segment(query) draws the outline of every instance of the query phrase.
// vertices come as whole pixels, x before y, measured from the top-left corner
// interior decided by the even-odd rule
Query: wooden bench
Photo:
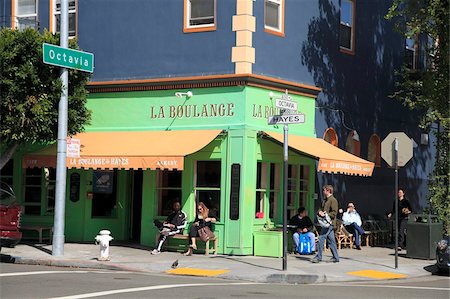
[[[215,256],[217,254],[218,244],[218,238],[216,235],[215,238],[209,240],[205,242],[205,255],[209,255],[210,252],[213,252]],[[176,234],[167,238],[169,239],[165,241],[163,245],[164,248],[175,248],[173,247],[168,244],[170,239],[182,240],[186,240],[189,241],[189,235],[181,234]],[[161,233],[157,232],[155,238],[155,246],[158,246],[160,234]],[[213,248],[210,248],[210,241],[214,241],[214,245]],[[202,242],[199,237],[195,237],[197,242]]]
[[[51,244],[53,232],[53,227],[34,225],[32,226],[21,226],[20,230],[23,231],[36,231],[38,234],[38,242],[41,243],[43,242],[43,233],[44,231],[48,231],[48,240]]]

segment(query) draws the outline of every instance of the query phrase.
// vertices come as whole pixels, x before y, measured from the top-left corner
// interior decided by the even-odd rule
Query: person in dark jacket
[[[199,236],[198,231],[201,227],[202,228],[206,226],[212,230],[212,224],[217,222],[217,217],[213,212],[209,210],[203,202],[199,202],[197,208],[197,215],[194,222],[190,228],[189,235],[189,239],[190,243],[189,248],[184,254],[184,255],[188,256],[192,255],[193,250],[197,250],[196,242],[195,238]]]
[[[325,240],[327,240],[331,250],[333,256],[329,261],[335,263],[339,262],[339,256],[337,250],[334,228],[336,228],[336,218],[338,211],[338,204],[337,200],[333,195],[334,188],[330,185],[325,185],[322,190],[323,192],[324,200],[322,204],[322,209],[318,210],[317,216],[320,224],[322,222],[321,219],[327,220],[323,223],[328,222],[327,216],[329,218],[331,223],[327,223],[326,225],[321,225],[321,229],[319,235],[319,241],[317,255],[313,258],[311,260],[312,263],[318,263],[322,261],[322,254]]]
[[[413,211],[409,202],[405,197],[406,192],[401,187],[398,191],[398,228],[398,250],[401,250],[406,247],[406,238],[405,238],[408,219],[409,214]],[[394,202],[392,211],[387,215],[390,219],[395,212],[395,202]]]
[[[176,234],[181,234],[186,226],[187,220],[186,213],[181,210],[181,206],[180,202],[176,201],[172,205],[173,212],[169,215],[165,221],[161,223],[158,219],[154,221],[155,226],[160,230],[160,236],[158,246],[151,253],[155,255],[160,253],[163,243],[166,241],[167,237],[172,236]]]
[[[313,224],[311,220],[307,215],[307,210],[303,207],[298,208],[298,214],[292,217],[289,222],[290,228],[293,234],[293,239],[295,246],[295,250],[296,252],[299,245],[300,239],[300,234],[307,234],[310,240],[311,249],[314,253],[315,249],[315,236],[313,232]]]

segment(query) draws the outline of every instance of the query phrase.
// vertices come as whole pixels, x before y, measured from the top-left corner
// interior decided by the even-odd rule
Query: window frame
[[[68,30],[69,39],[76,38],[78,33],[78,0],[68,0],[69,2],[72,1],[74,2],[74,9],[70,9],[70,4],[68,8],[69,18],[69,32]],[[56,16],[61,14],[61,12],[56,10],[57,0],[50,0],[50,24],[51,32],[54,33],[58,33],[57,28],[57,20]],[[70,33],[70,14],[75,14],[75,32],[72,36]]]
[[[42,167],[40,168],[37,167],[33,168],[28,168],[24,169],[23,176],[23,200],[22,204],[24,207],[24,214],[31,216],[38,216],[53,215],[54,213],[55,195],[56,183],[56,170],[54,167],[52,171],[53,175],[54,176],[50,176],[50,167]],[[39,188],[39,201],[27,201],[26,194],[27,194],[26,190],[28,188]],[[39,214],[31,213],[26,213],[27,207],[39,207]],[[39,184],[35,184],[27,183],[27,178],[39,178],[40,182]],[[53,196],[53,205],[50,204],[49,198],[50,190],[52,190]],[[27,171],[31,171],[34,169],[39,169],[40,174],[35,173],[31,173],[27,174]],[[49,170],[48,175],[46,175],[46,170]]]
[[[326,142],[327,142],[333,145],[334,146],[338,147],[338,137],[336,132],[333,127],[332,129],[331,126],[329,129],[328,127],[324,133],[323,138]],[[327,139],[329,138],[330,140],[328,141]]]
[[[21,15],[18,14],[18,5],[20,0],[12,0],[12,13],[11,24],[11,28],[21,30],[22,30],[29,27],[36,29],[37,31],[39,27],[39,22],[38,18],[39,14],[39,0],[34,0],[35,4],[35,13],[31,14],[27,14]],[[19,18],[31,18],[29,17],[33,17],[35,18],[34,27],[28,26],[23,27],[25,28],[20,28],[19,25]]]
[[[281,193],[281,185],[280,185],[282,173],[281,172],[281,165],[277,162],[258,160],[256,166],[258,169],[258,163],[261,163],[261,183],[258,189],[258,176],[256,179],[255,191],[255,219],[259,219],[256,216],[256,212],[264,212],[264,217],[260,220],[265,219],[271,219],[275,223],[278,219],[278,203],[280,199],[279,197]],[[259,200],[259,211],[256,211],[256,206],[258,203]],[[262,199],[261,197],[258,201],[257,194],[261,194]],[[272,173],[273,175],[273,187],[272,184]],[[273,203],[271,205],[271,199],[273,199]],[[266,169],[263,171],[264,167]]]
[[[380,137],[376,134],[372,134],[372,135],[369,139],[368,145],[368,149],[367,160],[374,163],[376,167],[380,167],[381,165],[381,141]],[[374,158],[370,157],[371,151],[374,153]]]
[[[361,144],[360,140],[356,140],[353,138],[355,134],[355,131],[352,131],[348,134],[345,145],[345,150],[350,153],[356,156],[360,157],[360,152]]]
[[[181,205],[182,189],[182,176],[183,174],[181,170],[156,169],[156,182],[155,186],[156,196],[156,205],[157,203],[156,212],[157,216],[166,217],[170,215],[170,211],[169,214],[164,214],[163,211],[163,207],[161,195],[161,191],[178,191],[179,193],[179,201]],[[162,176],[164,172],[180,172],[181,179],[179,188],[178,186],[173,187],[173,186],[168,185],[170,186],[162,186],[162,182],[161,177]],[[173,203],[172,203],[169,208],[171,211],[172,207]],[[171,199],[175,201],[175,198]]]
[[[419,40],[418,35],[416,35],[412,37],[405,37],[404,42],[404,63],[406,67],[410,70],[418,70],[419,61]],[[412,63],[411,67],[409,67],[406,60],[408,51],[412,51]],[[413,42],[413,46],[412,48],[408,46],[408,40],[412,40]]]
[[[356,0],[341,0],[340,7],[340,12],[339,33],[339,44],[340,52],[351,55],[355,55],[355,34],[356,12]],[[342,21],[342,3],[343,1],[347,1],[351,3],[352,9],[351,15],[352,19],[352,23],[350,27],[348,24],[344,24]],[[341,25],[343,25],[349,27],[351,31],[350,38],[350,44],[351,48],[347,48],[347,47],[341,45],[340,36],[341,38]]]
[[[222,209],[222,189],[221,191],[223,176],[222,161],[219,159],[208,160],[200,159],[195,161],[194,166],[194,184],[193,188],[195,199],[195,206],[197,207],[200,201],[199,196],[199,192],[207,191],[218,192],[218,201],[219,199],[218,209],[217,213],[208,203],[204,202],[208,209],[216,214],[219,220],[223,218],[221,217]],[[219,186],[215,187],[203,186],[198,186],[198,162],[218,162],[219,164],[220,175],[219,180]],[[216,221],[219,222],[221,221]]]
[[[282,37],[286,36],[285,35],[284,30],[285,24],[284,20],[285,10],[285,0],[264,0],[264,31],[270,34],[276,35]],[[279,27],[281,28],[277,28],[267,25],[266,24],[266,3],[268,3],[269,2],[274,3],[278,5],[279,5],[278,15],[279,21]]]
[[[184,10],[183,31],[185,33],[202,32],[215,31],[217,28],[217,0],[210,0],[214,2],[214,20],[213,24],[195,25],[190,25],[191,7],[191,0],[184,0]]]

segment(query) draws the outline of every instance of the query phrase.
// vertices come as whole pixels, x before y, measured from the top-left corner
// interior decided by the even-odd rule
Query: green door
[[[84,236],[85,210],[86,197],[85,180],[85,176],[82,171],[74,170],[68,170],[67,193],[65,213],[65,237],[67,241],[83,241]]]

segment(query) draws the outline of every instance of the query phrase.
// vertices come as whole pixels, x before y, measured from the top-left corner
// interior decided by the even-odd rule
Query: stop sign
[[[394,141],[397,137],[398,143],[398,166],[401,167],[405,165],[413,156],[413,143],[411,139],[403,132],[392,132],[381,142],[381,155],[383,159],[387,162],[389,166],[394,167],[395,165],[394,156],[395,158],[394,151]]]

